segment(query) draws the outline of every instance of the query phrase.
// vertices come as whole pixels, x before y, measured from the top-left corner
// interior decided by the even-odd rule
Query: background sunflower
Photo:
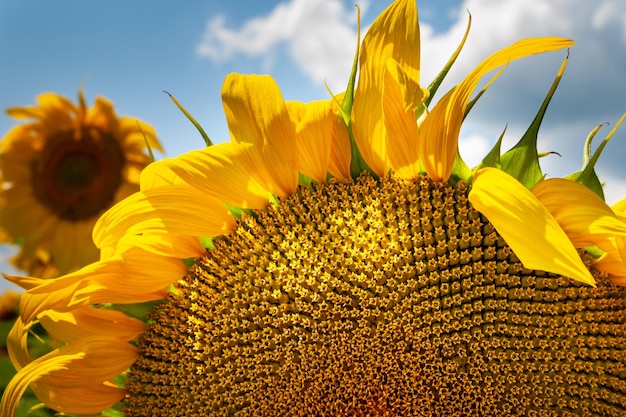
[[[0,242],[15,243],[21,246],[20,252],[12,259],[12,263],[32,276],[49,278],[70,272],[98,259],[99,253],[91,238],[91,232],[97,218],[109,207],[137,190],[140,171],[151,162],[147,149],[163,150],[152,127],[134,118],[117,117],[112,102],[98,96],[92,108],[87,107],[83,92],[79,91],[77,105],[59,94],[47,93],[39,95],[35,106],[8,108],[7,112],[12,118],[25,121],[7,132],[0,144]]]

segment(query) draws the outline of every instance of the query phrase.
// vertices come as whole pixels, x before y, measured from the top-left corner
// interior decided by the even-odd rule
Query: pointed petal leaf
[[[359,150],[367,164],[376,175],[384,175],[390,167],[387,155],[386,136],[383,118],[382,98],[384,78],[388,60],[393,59],[402,67],[407,77],[417,83],[419,82],[420,53],[419,28],[416,3],[412,0],[399,0],[390,5],[374,22],[366,34],[361,49],[359,82],[355,95],[352,110],[352,131]]]
[[[485,168],[478,171],[474,176],[472,188],[469,195],[469,200],[494,226],[526,268],[547,271],[595,286],[594,279],[584,264],[570,240],[554,218],[534,195],[513,177],[495,168]]]
[[[288,111],[296,125],[296,135],[298,170],[319,183],[325,182],[328,171],[331,149],[333,125],[336,117],[332,110],[330,100],[307,103],[297,102],[287,102]]]
[[[626,222],[616,216],[612,209],[595,193],[583,185],[572,180],[560,178],[553,178],[538,182],[531,190],[534,195],[556,220],[576,247],[594,246],[598,237],[618,236],[626,236]]]
[[[531,55],[565,48],[573,45],[572,41],[561,38],[537,38],[522,40],[493,54],[473,70],[464,80],[445,95],[435,106],[424,122],[421,128],[422,137],[429,138],[420,142],[422,162],[427,173],[430,177],[437,181],[447,180],[450,176],[457,150],[459,134],[466,107],[473,92],[483,75],[498,67],[516,59]]]
[[[567,57],[563,62],[551,87],[538,112],[533,121],[519,142],[511,149],[501,156],[501,169],[514,177],[528,188],[540,181],[543,175],[539,163],[539,158],[537,148],[537,142],[538,134],[541,123],[550,101],[558,85],[567,63]]]
[[[298,175],[297,166],[296,131],[279,88],[274,80],[269,76],[230,74],[226,77],[222,90],[222,100],[232,140],[235,144],[251,144],[253,152],[242,154],[241,162],[260,184],[273,194],[283,197],[294,191],[297,187]]]

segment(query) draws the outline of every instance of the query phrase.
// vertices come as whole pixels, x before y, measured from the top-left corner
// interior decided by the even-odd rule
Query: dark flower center
[[[264,210],[243,217],[237,228],[197,261],[166,301],[152,314],[147,333],[136,340],[141,355],[128,374],[126,416],[553,416],[626,416],[626,301],[620,288],[609,285],[602,273],[591,268],[599,287],[593,288],[544,272],[525,269],[491,224],[468,203],[466,183],[460,182],[454,187],[421,177],[411,181],[388,177],[377,181],[364,174],[352,184],[336,182],[302,189]]]
[[[80,221],[94,216],[106,209],[114,200],[115,194],[122,182],[125,157],[118,141],[111,135],[94,128],[86,127],[77,135],[73,132],[62,132],[48,138],[40,155],[31,165],[33,190],[37,199],[51,211],[64,220],[73,221]]]

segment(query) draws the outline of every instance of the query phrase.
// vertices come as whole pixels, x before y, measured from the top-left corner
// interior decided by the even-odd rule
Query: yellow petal
[[[28,331],[30,328],[30,323],[27,327],[19,316],[17,317],[7,337],[6,344],[9,356],[13,364],[18,371],[27,365],[31,362],[30,352],[28,344]]]
[[[500,66],[507,64],[511,61],[530,55],[556,50],[573,46],[573,42],[567,39],[551,37],[547,38],[526,39],[519,41],[493,54],[476,67],[465,79],[446,94],[435,106],[425,120],[421,128],[421,134],[424,139],[420,142],[422,163],[428,175],[436,181],[444,181],[449,178],[457,150],[459,134],[466,107],[474,90],[478,84],[482,76]]]
[[[469,199],[473,206],[489,220],[520,260],[526,268],[550,272],[595,286],[593,277],[585,266],[572,243],[554,218],[535,196],[513,177],[495,168],[486,168],[478,171],[475,175]]]
[[[28,386],[33,383],[38,382],[39,386],[51,392],[55,392],[59,388],[81,388],[81,386],[92,386],[110,379],[124,371],[136,360],[137,350],[130,344],[106,337],[99,336],[86,338],[53,351],[33,361],[20,370],[9,383],[6,388],[0,404],[0,415],[7,416],[13,416],[21,397]],[[124,395],[120,389],[118,401]],[[73,413],[73,409],[65,411]]]
[[[612,206],[611,207],[614,213],[619,216],[623,219],[626,220],[626,198],[625,198],[616,203]]]
[[[384,124],[386,132],[386,147],[390,165],[397,175],[403,178],[415,178],[420,172],[419,144],[420,138],[414,109],[421,104],[428,97],[428,92],[420,88],[418,84],[411,80],[395,60],[389,59],[387,64],[382,95],[382,103],[384,118]],[[406,96],[407,92],[411,92],[411,96]]]
[[[243,208],[264,208],[270,200],[270,192],[256,181],[244,165],[244,161],[254,157],[254,150],[251,144],[243,144],[236,146],[231,143],[224,143],[196,151],[192,151],[174,158],[161,160],[146,167],[141,175],[141,189],[146,190],[166,185],[185,183],[195,188],[201,192],[207,193],[223,201],[232,206]]]
[[[352,122],[354,138],[365,161],[377,175],[384,175],[390,167],[387,150],[382,101],[383,85],[388,60],[393,59],[403,70],[407,78],[415,83],[419,83],[420,53],[419,26],[416,2],[412,0],[398,0],[388,7],[374,22],[365,36],[361,50],[359,80],[352,111]]]
[[[50,372],[39,376],[41,382],[53,387],[78,388],[109,380],[125,371],[136,359],[138,355],[137,349],[132,344],[112,338],[101,335],[83,338],[68,344],[49,354],[35,360],[29,366],[43,359],[42,364],[46,364],[46,359],[49,355],[53,358],[67,355],[73,358],[66,368],[58,372]]]
[[[117,204],[105,212],[96,224],[93,231],[93,240],[98,248],[116,245],[117,241],[125,234],[160,233],[165,233],[203,237],[214,237],[231,231],[235,223],[234,219],[226,206],[218,199],[186,185],[170,185],[172,186],[152,189],[136,193]]]
[[[49,407],[60,412],[69,414],[86,415],[101,415],[100,412],[111,407],[120,401],[124,396],[126,391],[109,382],[85,387],[73,388],[67,388],[55,387],[53,391],[46,385],[35,383],[32,386],[37,398]]]
[[[342,93],[331,99],[331,106],[334,116],[332,129],[331,148],[330,152],[329,171],[331,175],[342,180],[347,180],[351,179],[350,167],[351,161],[351,144],[348,130],[343,120],[339,115],[339,103],[342,102],[344,94]]]
[[[22,396],[30,384],[40,379],[42,375],[46,373],[64,370],[74,357],[66,356],[62,356],[49,361],[44,366],[43,361],[36,360],[19,371],[10,381],[5,389],[0,402],[0,415],[5,416],[15,416],[18,404]]]
[[[560,178],[555,178],[541,181],[530,190],[540,202],[552,215],[576,247],[582,247],[595,245],[598,237],[615,236],[626,236],[626,222],[616,216],[612,209],[595,193],[583,185],[571,180]]]
[[[330,100],[307,103],[293,101],[287,103],[289,113],[296,125],[296,138],[298,167],[300,172],[320,183],[325,182],[328,171],[332,138],[332,133],[335,116],[332,112]]]
[[[606,241],[598,245],[605,253],[602,257],[595,262],[594,266],[608,274],[608,278],[612,283],[623,286],[626,286],[626,262],[620,251],[619,246],[624,246],[626,242],[623,238],[618,238],[622,240],[618,246],[616,239],[607,238]]]
[[[130,341],[139,334],[145,331],[145,326],[142,321],[129,317],[119,311],[98,309],[88,306],[69,312],[60,312],[49,310],[42,313],[38,316],[39,322],[53,338],[67,342],[71,342],[84,337],[101,335],[109,337],[114,337],[124,341]]]
[[[242,155],[249,156],[241,161],[258,182],[272,194],[283,197],[291,193],[296,189],[298,177],[297,166],[297,152],[295,138],[295,126],[290,117],[282,95],[274,80],[269,76],[230,74],[226,77],[222,90],[222,100],[232,140],[235,144],[251,144],[255,153]]]
[[[119,255],[91,264],[75,272],[53,280],[40,280],[40,284],[23,293],[20,302],[20,313],[24,322],[29,322],[41,313],[49,309],[60,311],[70,311],[90,304],[107,303],[129,304],[161,299],[165,288],[185,274],[187,269],[178,256],[182,251],[178,246],[185,242],[184,251],[191,257],[199,256],[203,251],[198,241],[194,243],[175,235],[126,235],[118,244]]]

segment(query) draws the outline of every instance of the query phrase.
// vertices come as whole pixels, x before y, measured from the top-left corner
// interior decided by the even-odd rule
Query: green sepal
[[[187,269],[191,268],[195,263],[196,265],[196,258],[194,257],[189,258],[181,259],[181,261],[185,267]]]
[[[429,91],[429,97],[424,101],[424,106],[428,107],[430,103],[435,95],[438,89],[452,67],[461,51],[467,39],[471,25],[471,15],[470,13],[467,27],[464,36],[461,41],[457,48],[449,59],[448,61],[440,72],[427,88]],[[419,119],[419,113],[418,115],[419,107],[416,110],[416,115]]]
[[[506,126],[494,146],[478,165],[472,169],[472,172],[475,172],[481,168],[492,167],[500,169],[501,167],[500,154],[501,156],[501,144],[506,131]]]
[[[213,238],[211,237],[200,237],[199,239],[202,247],[207,250],[211,250],[215,247],[213,242]]]
[[[311,178],[300,172],[298,174],[298,184],[308,188],[310,188],[313,182],[312,178]]]
[[[186,110],[175,98],[175,97],[168,92],[163,90],[170,98],[179,109],[197,129],[204,140],[207,147],[213,145],[213,144],[209,137],[198,122]]]
[[[504,71],[508,67],[504,65],[490,80],[476,95],[468,104],[465,109],[463,117],[463,121],[467,117],[471,110],[478,101],[487,90]]]
[[[121,405],[116,405],[115,407],[108,409],[102,412],[101,415],[107,417],[123,417],[126,415],[125,414],[122,410],[122,405],[120,404]]]
[[[601,250],[596,246],[590,246],[584,248],[585,250],[592,258],[597,259],[601,258],[605,253],[605,252]]]
[[[31,389],[28,389],[24,395],[23,395],[15,415],[17,417],[50,417],[63,415],[49,408],[39,400]]]
[[[367,172],[374,178],[378,179],[378,175],[375,174],[367,164],[363,158],[354,139],[351,128],[348,128],[351,141],[351,162],[350,167],[351,177],[354,179],[358,178],[363,172]]]
[[[455,157],[452,168],[450,177],[453,181],[455,183],[461,180],[468,181],[472,176],[472,171],[463,160],[457,147],[457,149]]]
[[[364,170],[376,177],[363,158],[356,142],[352,131],[351,118],[357,76],[360,51],[360,9],[357,5],[358,21],[357,43],[356,50],[347,87],[342,101],[339,105],[339,114],[343,121],[348,131],[351,145],[351,161],[350,166],[351,178],[356,179]]]
[[[529,189],[542,179],[543,175],[539,163],[539,158],[537,149],[538,133],[541,123],[551,99],[560,81],[563,72],[567,63],[568,57],[566,57],[551,87],[538,112],[528,129],[518,143],[511,149],[501,156],[501,169],[514,177],[521,183]]]
[[[147,314],[154,311],[154,307],[165,302],[164,300],[156,300],[154,301],[149,301],[140,303],[126,304],[106,304],[101,306],[101,308],[111,310],[118,311],[123,313],[129,317],[135,318],[142,321],[147,322]]]
[[[145,144],[147,148],[151,162],[154,162],[155,160],[154,154],[152,149],[147,138],[147,137],[140,124],[138,120],[137,122],[137,126],[138,128],[141,132],[143,136]]]
[[[595,166],[604,148],[626,117],[626,112],[620,119],[598,147],[592,155],[591,152],[591,147],[592,141],[596,134],[603,125],[598,125],[591,131],[586,140],[583,155],[583,169],[575,173],[568,175],[566,178],[576,181],[584,185],[595,193],[604,201],[605,198],[602,184],[595,171]]]
[[[242,215],[244,214],[246,210],[245,209],[230,205],[224,202],[223,203],[227,208],[233,217],[237,220],[241,219]]]
[[[272,204],[277,207],[281,206],[280,205],[280,202],[277,196],[273,194],[270,194],[269,201]]]

